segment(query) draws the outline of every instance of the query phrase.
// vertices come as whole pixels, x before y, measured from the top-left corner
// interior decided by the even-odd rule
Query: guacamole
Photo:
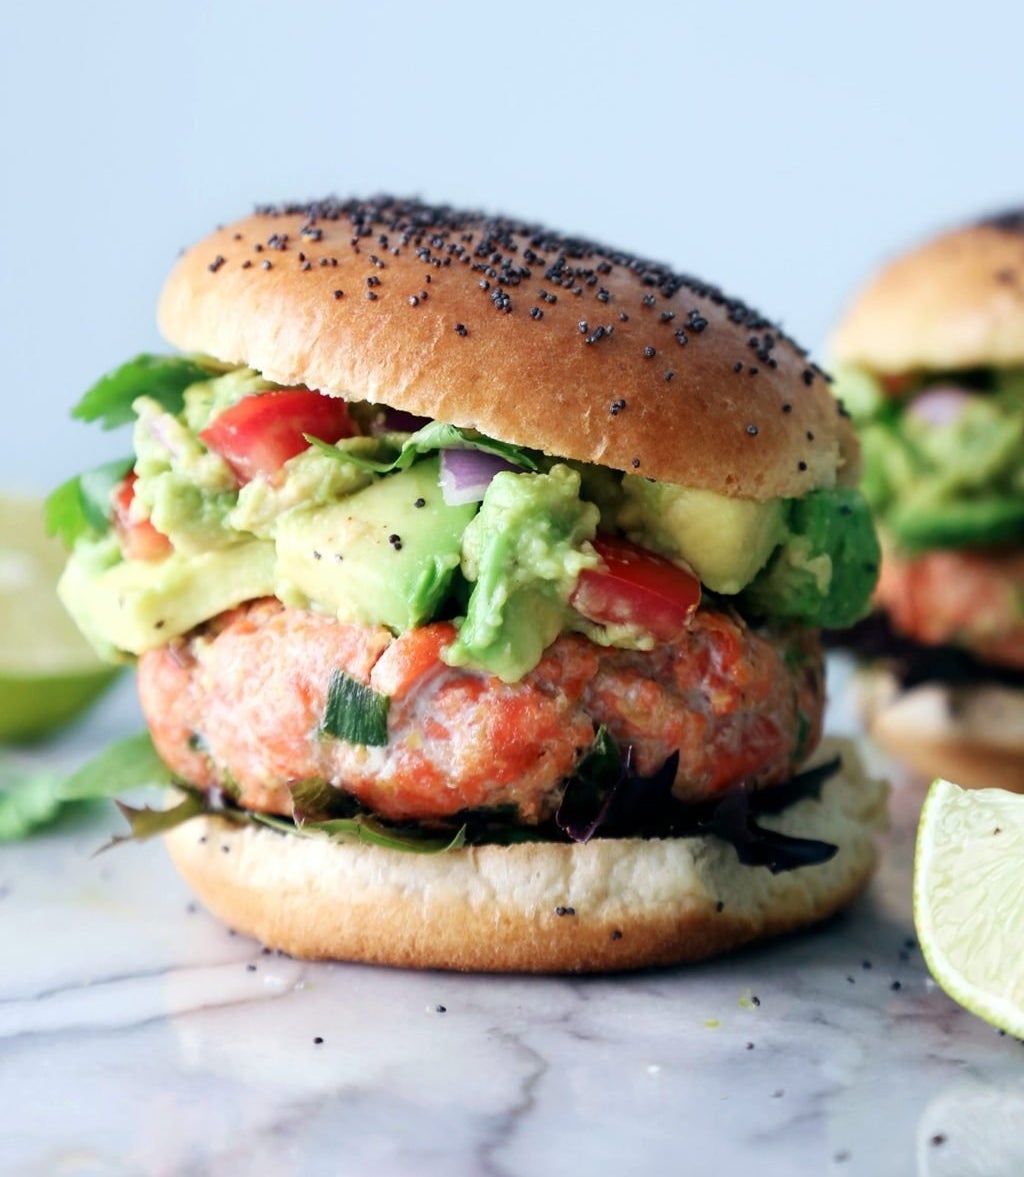
[[[515,681],[537,664],[544,650],[566,626],[570,595],[582,570],[598,566],[598,557],[588,542],[595,536],[600,514],[597,507],[580,499],[580,476],[566,465],[555,464],[548,473],[497,473],[488,487],[479,510],[463,536],[463,572],[472,587],[465,618],[456,641],[447,653],[449,664],[481,666],[507,681]]]
[[[909,380],[898,399],[886,396],[879,383],[863,370],[847,370],[838,374],[837,391],[851,409],[861,437],[864,467],[862,489],[879,522],[897,548],[911,555],[928,549],[1019,545],[1024,539],[1024,368],[920,375]]]
[[[591,542],[600,531],[624,536],[642,551],[656,552],[698,577],[706,591],[758,621],[779,616],[812,625],[849,623],[866,611],[878,548],[863,501],[855,491],[821,490],[801,500],[745,501],[534,453],[448,425],[412,422],[402,430],[387,409],[363,404],[348,407],[352,425],[334,442],[303,433],[294,452],[269,476],[241,478],[232,464],[202,439],[210,424],[251,396],[271,395],[277,387],[250,369],[230,370],[206,360],[141,357],[107,377],[83,399],[78,415],[107,424],[134,421],[134,457],[71,480],[51,496],[49,523],[73,548],[61,595],[83,631],[107,655],[132,656],[157,647],[231,607],[262,596],[397,633],[441,617],[453,621],[459,632],[446,658],[514,681],[529,671],[560,632],[577,630],[603,644],[649,649],[653,640],[641,623],[602,623],[578,614],[572,592],[583,571],[601,573],[602,562]],[[444,482],[445,449],[473,449],[496,468],[468,494],[451,495]],[[124,533],[144,525],[169,539],[168,554],[146,559],[125,557]],[[123,478],[133,469],[129,495]]]

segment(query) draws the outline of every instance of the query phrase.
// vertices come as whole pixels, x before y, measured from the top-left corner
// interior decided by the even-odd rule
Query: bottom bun
[[[740,865],[734,848],[713,837],[661,839],[595,839],[586,844],[528,843],[471,847],[429,856],[358,844],[342,844],[209,817],[191,820],[165,836],[174,863],[205,905],[229,926],[271,947],[302,958],[349,960],[408,967],[501,972],[600,972],[700,959],[825,919],[851,900],[866,885],[875,864],[874,834],[885,825],[887,787],[863,775],[853,747],[833,741],[824,753],[842,752],[843,769],[823,786],[820,798],[805,798],[778,815],[759,819],[764,826],[837,844],[840,850],[829,862],[774,875],[766,868]]]
[[[941,776],[967,788],[993,787],[1024,793],[1024,690],[987,684],[955,685],[928,683],[904,690],[889,672],[874,668],[859,674],[858,693],[869,736],[886,752],[909,767],[914,774],[928,781]]]

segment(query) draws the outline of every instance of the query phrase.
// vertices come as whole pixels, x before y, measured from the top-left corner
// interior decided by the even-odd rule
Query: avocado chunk
[[[570,611],[568,602],[582,569],[599,565],[597,554],[587,542],[595,536],[599,508],[580,499],[580,474],[566,465],[557,463],[547,474],[501,472],[491,480],[477,516],[466,530],[463,545],[463,573],[473,585],[465,618],[456,641],[444,655],[450,665],[482,667],[508,682],[516,681],[531,670],[564,627]]]
[[[476,512],[476,503],[448,506],[438,485],[439,457],[421,460],[405,470],[383,477],[336,503],[307,510],[293,510],[279,519],[275,532],[279,575],[277,595],[290,604],[310,603],[342,620],[367,625],[383,624],[399,633],[424,623],[434,615],[446,595],[460,561],[462,533]]]
[[[1024,535],[1024,495],[1010,497],[989,496],[940,504],[923,501],[912,501],[894,506],[888,518],[888,529],[906,552],[918,552],[936,548],[954,548],[1017,544]]]
[[[880,549],[869,508],[860,492],[849,487],[817,490],[800,499],[788,500],[787,539],[742,596],[747,609],[769,616],[795,619],[814,626],[845,627],[865,615],[878,574]]]
[[[652,481],[633,474],[623,478],[624,501],[617,521],[632,541],[672,558],[685,560],[706,587],[722,594],[736,594],[752,580],[785,535],[785,500],[779,499],[763,502],[723,496],[709,491]]]
[[[160,560],[128,560],[100,568],[90,561],[87,545],[79,545],[71,557],[58,587],[61,599],[83,633],[103,656],[115,656],[119,653],[139,654],[162,645],[221,612],[246,601],[274,594],[274,545],[263,541],[252,541],[193,555],[174,553]]]

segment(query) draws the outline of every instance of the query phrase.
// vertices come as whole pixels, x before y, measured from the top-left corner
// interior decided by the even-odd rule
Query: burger
[[[1016,210],[947,232],[892,261],[859,293],[839,327],[834,342],[839,394],[854,413],[863,445],[863,490],[878,519],[884,553],[873,615],[844,638],[869,659],[865,704],[873,737],[926,778],[943,775],[966,785],[1024,788],[1024,448],[1024,214]]]
[[[866,609],[877,574],[878,542],[857,482],[856,439],[823,374],[774,325],[710,285],[620,251],[511,219],[387,197],[266,207],[217,231],[181,256],[162,293],[158,322],[179,355],[139,357],[101,380],[74,410],[82,419],[133,424],[134,454],[70,481],[52,496],[50,522],[73,547],[60,593],[83,631],[108,656],[136,659],[139,696],[152,741],[178,788],[166,812],[128,811],[138,832],[164,831],[173,861],[207,906],[232,927],[297,956],[464,970],[592,972],[695,959],[825,918],[850,900],[870,877],[885,788],[864,778],[851,754],[819,747],[825,698],[819,627],[850,623]]]

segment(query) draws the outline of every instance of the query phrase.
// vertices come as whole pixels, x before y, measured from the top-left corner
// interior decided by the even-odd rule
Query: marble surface
[[[952,1177],[1001,1177],[1024,1172],[1024,1047],[959,1009],[931,982],[914,943],[910,904],[912,845],[921,785],[896,778],[892,826],[877,879],[850,911],[818,930],[701,965],[604,978],[505,978],[303,963],[263,952],[198,911],[158,844],[132,845],[94,856],[120,819],[106,806],[21,844],[0,848],[0,1174],[105,1176],[145,1174],[372,1175],[376,1177],[589,1174],[790,1177],[795,1174]],[[28,755],[61,766],[139,725],[128,681],[77,731]]]

